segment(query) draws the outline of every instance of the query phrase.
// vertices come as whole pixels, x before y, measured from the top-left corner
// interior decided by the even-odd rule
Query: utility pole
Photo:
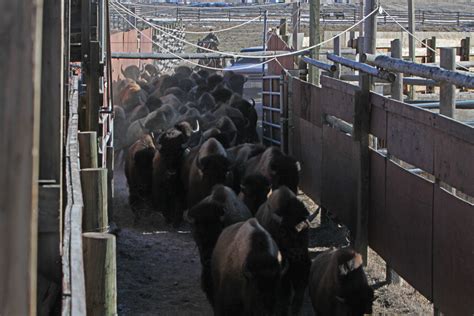
[[[410,61],[415,62],[416,62],[416,52],[414,34],[415,36],[415,0],[408,0],[408,28],[409,32],[414,35],[409,35],[409,55]],[[415,88],[415,86],[411,85],[409,91],[409,99],[412,100],[416,99]]]
[[[299,2],[295,2],[293,3],[292,12],[292,29],[293,33],[292,38],[292,45],[294,50],[298,49],[297,45],[298,41],[299,23],[299,17],[300,13],[299,12],[300,8],[300,4]]]
[[[361,53],[366,53],[375,54],[376,50],[377,25],[377,14],[373,14],[372,16],[364,21],[364,52]],[[364,16],[368,16],[377,6],[377,0],[366,0],[364,11]]]
[[[309,36],[310,46],[316,45],[316,44],[320,43],[320,0],[310,0],[310,16],[309,20],[310,28]],[[309,82],[319,86],[320,82],[320,72],[318,68],[309,66]],[[319,46],[311,50],[311,58],[319,60],[320,47]]]

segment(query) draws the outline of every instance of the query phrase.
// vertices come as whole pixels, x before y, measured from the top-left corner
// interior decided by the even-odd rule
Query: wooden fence
[[[282,18],[289,18],[292,14],[292,5],[283,6],[259,7],[246,6],[232,7],[194,7],[161,5],[142,7],[131,5],[127,5],[132,10],[137,10],[136,13],[150,18],[154,17],[162,19],[180,21],[192,21],[196,22],[205,21],[227,21],[232,22],[245,21],[252,17],[263,16],[265,10],[267,10],[267,16],[270,21],[278,21]],[[469,26],[474,18],[474,14],[466,11],[446,11],[434,10],[430,8],[421,8],[416,10],[415,15],[416,23],[420,25],[433,25],[454,26],[458,27],[463,26]],[[321,21],[324,23],[354,23],[361,19],[360,7],[349,5],[338,5],[321,8]],[[387,9],[387,12],[399,22],[403,24],[408,23],[408,11]],[[309,23],[309,6],[302,4],[301,22],[306,24]],[[386,16],[378,16],[379,23],[388,24],[394,24],[393,20]],[[115,13],[112,13],[112,22],[120,20],[119,16]],[[255,21],[261,23],[263,19]]]
[[[369,160],[370,170],[370,198],[368,210],[368,244],[399,274],[434,304],[443,313],[461,315],[474,313],[474,303],[471,298],[474,291],[474,207],[472,203],[474,195],[474,128],[445,117],[371,92],[369,97],[370,121],[368,132],[386,144],[385,148],[370,148]],[[357,107],[363,99],[359,87],[323,75],[320,88],[295,78],[288,78],[284,81],[289,117],[289,150],[301,163],[302,168],[300,185],[303,191],[320,205],[334,214],[354,232],[361,220],[356,210],[361,173],[358,162],[362,157],[358,149],[357,130],[352,133],[343,132],[331,123],[338,119],[353,125]],[[414,168],[422,169],[413,173]]]

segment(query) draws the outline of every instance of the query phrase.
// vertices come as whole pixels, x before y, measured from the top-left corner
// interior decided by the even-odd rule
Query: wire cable
[[[162,30],[161,31],[166,34],[175,39],[184,43],[201,49],[207,51],[219,54],[225,56],[236,58],[240,57],[245,58],[261,59],[264,58],[273,58],[289,56],[299,55],[307,52],[317,47],[319,47],[327,43],[332,42],[336,38],[349,31],[356,27],[374,14],[379,11],[379,7],[373,10],[373,11],[351,26],[343,31],[328,39],[312,46],[302,49],[285,53],[269,55],[250,55],[240,54],[229,52],[218,51],[206,48],[179,38],[173,35]],[[127,9],[121,4],[115,1],[111,2],[112,5],[116,4],[120,7],[130,15],[140,19],[152,27],[156,29],[154,25]]]
[[[156,45],[160,48],[166,53],[168,53],[177,58],[185,62],[193,65],[199,67],[211,70],[222,71],[223,69],[224,68],[219,68],[202,65],[183,58],[176,54],[170,51],[159,44],[140,30],[131,22],[121,13],[119,11],[113,4],[112,7],[127,23],[144,37],[151,41],[152,43]],[[272,61],[276,59],[277,58],[273,58],[258,64],[252,64],[251,66],[235,67],[234,70],[241,70],[261,66]]]
[[[401,29],[407,33],[412,37],[419,42],[426,48],[431,51],[436,55],[438,55],[437,51],[436,50],[432,48],[417,37],[402,25],[392,16],[384,9],[382,7],[383,13],[384,13],[398,25]],[[468,68],[460,64],[456,63],[456,65],[460,68],[464,69],[468,72],[470,72],[472,71]]]

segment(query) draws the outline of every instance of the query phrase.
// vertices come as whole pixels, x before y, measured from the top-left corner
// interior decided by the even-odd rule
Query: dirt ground
[[[141,219],[136,223],[128,203],[128,189],[122,167],[116,167],[114,175],[115,192],[114,203],[114,220],[120,229],[117,235],[117,271],[118,293],[118,315],[212,315],[212,311],[200,287],[200,264],[198,252],[190,232],[189,224],[184,224],[178,230],[166,224],[161,214],[153,212],[149,207],[143,206]],[[412,288],[405,283],[401,285],[383,285],[385,274],[385,262],[371,250],[367,270],[369,283],[375,287],[377,299],[374,304],[374,314],[406,314],[432,314],[432,305]],[[320,226],[320,215],[314,220],[310,233],[310,251],[315,252],[331,247],[347,245],[347,229],[332,222]],[[305,300],[303,315],[313,315],[309,300]],[[301,195],[302,199],[312,212],[317,206],[305,196]]]

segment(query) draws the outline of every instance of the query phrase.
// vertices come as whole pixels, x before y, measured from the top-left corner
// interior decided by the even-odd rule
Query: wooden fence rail
[[[377,251],[392,268],[434,304],[441,311],[448,314],[474,314],[474,303],[469,297],[474,291],[474,254],[471,249],[474,242],[474,180],[474,166],[470,161],[474,154],[474,128],[451,119],[374,93],[370,93],[370,134],[384,140],[386,147],[380,150],[370,147],[370,197],[368,235],[370,247]],[[286,95],[289,116],[289,150],[301,163],[301,189],[320,205],[334,214],[354,232],[358,221],[356,211],[358,171],[354,161],[359,158],[354,146],[354,136],[329,123],[328,117],[335,117],[353,125],[357,102],[360,98],[359,88],[339,80],[322,76],[320,88],[295,78],[288,78],[290,95]],[[407,165],[422,170],[423,177],[403,167]]]

